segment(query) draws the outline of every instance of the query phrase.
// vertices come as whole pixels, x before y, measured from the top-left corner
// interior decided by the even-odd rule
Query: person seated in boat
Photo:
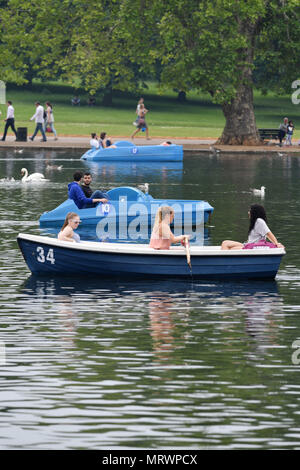
[[[82,209],[94,207],[99,203],[107,203],[108,199],[105,196],[105,194],[98,190],[94,191],[89,198],[86,197],[84,192],[80,184],[84,174],[80,171],[76,171],[73,176],[74,181],[68,184],[68,194],[69,198],[73,200],[76,205],[79,209]]]
[[[99,143],[96,133],[92,133],[91,135],[90,146],[93,148],[98,149],[99,147]]]
[[[267,224],[267,218],[266,213],[264,207],[258,204],[252,204],[248,213],[250,221],[248,233],[248,239],[246,243],[241,243],[236,241],[228,240],[224,240],[221,245],[221,250],[235,250],[244,248],[246,244],[251,243],[257,243],[268,238],[276,247],[281,248],[285,247],[280,243],[278,241],[274,234],[270,230]]]
[[[96,194],[97,197],[101,195],[102,198],[106,198],[108,201],[107,196],[108,198],[107,194],[99,190],[93,191],[91,187],[92,177],[91,173],[87,171],[83,175],[83,177],[81,181],[81,187],[84,192],[84,193],[87,198],[91,198],[92,196]]]
[[[106,132],[102,132],[100,135],[99,143],[102,148],[116,148],[116,147],[113,143],[111,138],[108,138]]]
[[[163,146],[168,146],[172,145],[172,142],[168,141],[164,141],[166,142],[162,142],[162,143],[158,145]]]
[[[184,245],[186,240],[189,239],[189,235],[174,236],[170,228],[170,224],[171,224],[174,218],[174,209],[168,206],[163,206],[158,209],[156,214],[155,221],[151,236],[150,243],[150,247],[156,249],[170,249],[171,244],[175,244],[180,242]]]
[[[58,235],[58,239],[63,241],[76,242],[80,242],[80,237],[77,233],[73,232],[78,228],[80,221],[81,223],[80,218],[78,214],[74,212],[69,212],[66,216],[64,223]]]

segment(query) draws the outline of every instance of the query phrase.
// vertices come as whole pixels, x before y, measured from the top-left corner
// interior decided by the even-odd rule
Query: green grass
[[[89,136],[91,132],[98,132],[105,131],[112,136],[130,136],[135,129],[132,123],[136,119],[135,110],[137,101],[140,96],[127,93],[115,92],[112,107],[105,107],[101,105],[101,97],[96,96],[97,104],[94,108],[86,105],[88,94],[81,89],[78,93],[81,99],[81,107],[75,107],[71,106],[71,98],[75,94],[73,89],[67,85],[54,83],[35,83],[31,88],[8,85],[7,90],[7,99],[12,100],[15,108],[16,126],[27,127],[30,134],[34,129],[34,123],[29,121],[35,110],[34,102],[39,100],[43,105],[47,99],[54,104],[55,126],[59,135],[70,135]],[[187,103],[181,104],[176,100],[177,94],[170,89],[159,96],[156,85],[150,84],[143,94],[148,111],[147,120],[151,137],[216,138],[221,135],[225,122],[221,108],[211,102],[209,95],[193,92],[189,93]],[[283,117],[287,116],[294,121],[294,125],[298,128],[297,117],[300,105],[293,105],[289,96],[276,96],[272,93],[265,97],[256,91],[255,96],[255,113],[258,127],[278,127]],[[1,112],[5,118],[6,106],[0,105]],[[296,130],[293,137],[300,138],[300,131]]]

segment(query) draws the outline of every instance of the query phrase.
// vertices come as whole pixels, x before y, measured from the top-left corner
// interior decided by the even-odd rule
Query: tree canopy
[[[158,72],[158,79],[161,86],[170,86],[186,92],[191,88],[209,92],[214,102],[221,104],[226,120],[226,124],[221,143],[256,143],[258,139],[253,108],[253,85],[264,91],[291,92],[291,83],[299,77],[300,5],[298,0],[251,0],[244,2],[225,0],[93,0],[88,3],[78,0],[1,0],[0,5],[0,61],[1,79],[25,83],[29,71],[44,79],[53,79],[60,76],[72,84],[81,85],[92,94],[101,89],[136,90],[145,77]]]

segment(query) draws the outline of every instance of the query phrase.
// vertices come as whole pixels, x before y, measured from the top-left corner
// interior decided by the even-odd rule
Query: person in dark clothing
[[[286,135],[287,131],[288,123],[288,119],[286,116],[283,121],[284,122],[280,124],[278,132],[278,136],[280,143],[279,145],[282,146],[282,141]]]
[[[88,208],[95,207],[99,202],[104,203],[108,202],[108,200],[102,192],[97,190],[92,193],[90,197],[86,197],[85,193],[80,185],[80,183],[83,177],[83,172],[78,171],[73,174],[74,181],[68,184],[68,194],[69,198],[73,200],[79,209],[83,209]]]
[[[89,172],[85,172],[83,176],[83,179],[81,183],[81,188],[82,188],[84,192],[86,197],[89,198],[95,197],[98,198],[106,198],[107,200],[107,196],[106,193],[101,192],[103,191],[97,190],[93,191],[90,185],[92,181],[92,177],[90,173]]]
[[[14,109],[12,105],[12,101],[7,101],[7,116],[5,120],[6,124],[5,125],[3,136],[1,140],[4,141],[5,141],[8,129],[10,126],[17,139],[17,130],[16,132],[14,121],[15,123],[14,114]]]

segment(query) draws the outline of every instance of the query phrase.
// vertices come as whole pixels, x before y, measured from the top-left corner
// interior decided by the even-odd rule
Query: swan
[[[46,181],[44,175],[40,173],[34,173],[28,176],[28,171],[26,168],[22,168],[20,173],[25,175],[21,178],[22,183],[31,182],[35,182]]]
[[[261,188],[259,189],[252,189],[253,194],[259,196],[264,197],[265,193],[265,188],[266,190],[265,186],[261,186]]]

